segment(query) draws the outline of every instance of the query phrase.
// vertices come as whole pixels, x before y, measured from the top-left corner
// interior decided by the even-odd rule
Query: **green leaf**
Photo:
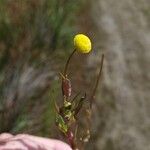
[[[59,128],[62,132],[66,134],[68,130],[68,127],[64,120],[62,116],[58,114],[56,117],[56,122]]]

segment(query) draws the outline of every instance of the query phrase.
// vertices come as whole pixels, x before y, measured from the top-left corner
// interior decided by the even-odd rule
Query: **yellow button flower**
[[[77,34],[74,38],[74,45],[77,51],[81,52],[82,53],[89,53],[91,50],[91,41],[90,40],[86,35],[82,34]]]

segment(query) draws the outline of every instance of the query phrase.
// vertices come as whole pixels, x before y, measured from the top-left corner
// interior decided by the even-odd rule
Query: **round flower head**
[[[74,45],[77,51],[81,52],[82,53],[89,53],[91,50],[91,42],[89,38],[85,35],[81,34],[77,34],[74,38]]]

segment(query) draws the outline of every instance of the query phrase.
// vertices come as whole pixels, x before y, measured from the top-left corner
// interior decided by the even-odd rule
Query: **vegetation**
[[[68,58],[64,70],[64,72],[60,74],[62,78],[62,96],[63,102],[62,106],[59,107],[56,102],[56,100],[55,99],[56,119],[56,124],[61,133],[66,139],[70,146],[73,150],[80,150],[85,149],[85,143],[89,142],[90,135],[92,107],[94,100],[95,95],[101,75],[104,57],[104,55],[102,55],[101,63],[100,66],[100,70],[94,87],[92,92],[91,92],[89,97],[87,97],[87,94],[85,90],[82,94],[80,90],[73,98],[72,95],[72,86],[71,81],[69,76],[68,78],[68,67],[73,56],[77,52],[85,54],[89,53],[92,49],[92,46],[91,41],[86,35],[82,34],[77,34],[74,38],[74,44],[75,48]],[[81,125],[80,120],[85,121],[83,126]],[[80,112],[81,110],[86,113],[82,116]]]
[[[52,119],[50,113],[53,113],[49,107],[51,102],[50,93],[55,97],[56,93],[56,90],[50,90],[50,84],[57,88],[57,80],[55,76],[55,69],[59,67],[58,62],[62,62],[62,60],[69,51],[70,45],[70,40],[73,36],[75,32],[75,21],[76,15],[79,9],[79,0],[23,0],[25,1],[15,0],[11,1],[5,0],[1,0],[0,3],[0,132],[10,132],[15,133],[24,132],[38,134],[36,135],[50,136],[47,131],[51,125]],[[63,54],[61,51],[63,48]]]

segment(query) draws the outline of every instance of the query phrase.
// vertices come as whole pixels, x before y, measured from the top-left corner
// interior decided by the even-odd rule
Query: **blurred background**
[[[62,71],[67,57],[73,49],[73,38],[76,33],[83,33],[89,35],[93,44],[93,52],[89,55],[84,57],[79,55],[75,56],[70,67],[70,74],[73,84],[74,91],[85,90],[90,91],[89,87],[97,72],[101,54],[105,53],[105,58],[103,70],[103,76],[96,95],[96,102],[93,109],[92,132],[91,139],[87,146],[87,150],[150,150],[150,61],[150,0],[88,0],[90,1],[79,0],[0,0],[0,132],[10,132],[14,134],[23,133],[27,133],[47,137],[59,138],[56,133],[54,122],[54,100],[59,100],[59,95],[61,94],[60,81],[58,73]]]

